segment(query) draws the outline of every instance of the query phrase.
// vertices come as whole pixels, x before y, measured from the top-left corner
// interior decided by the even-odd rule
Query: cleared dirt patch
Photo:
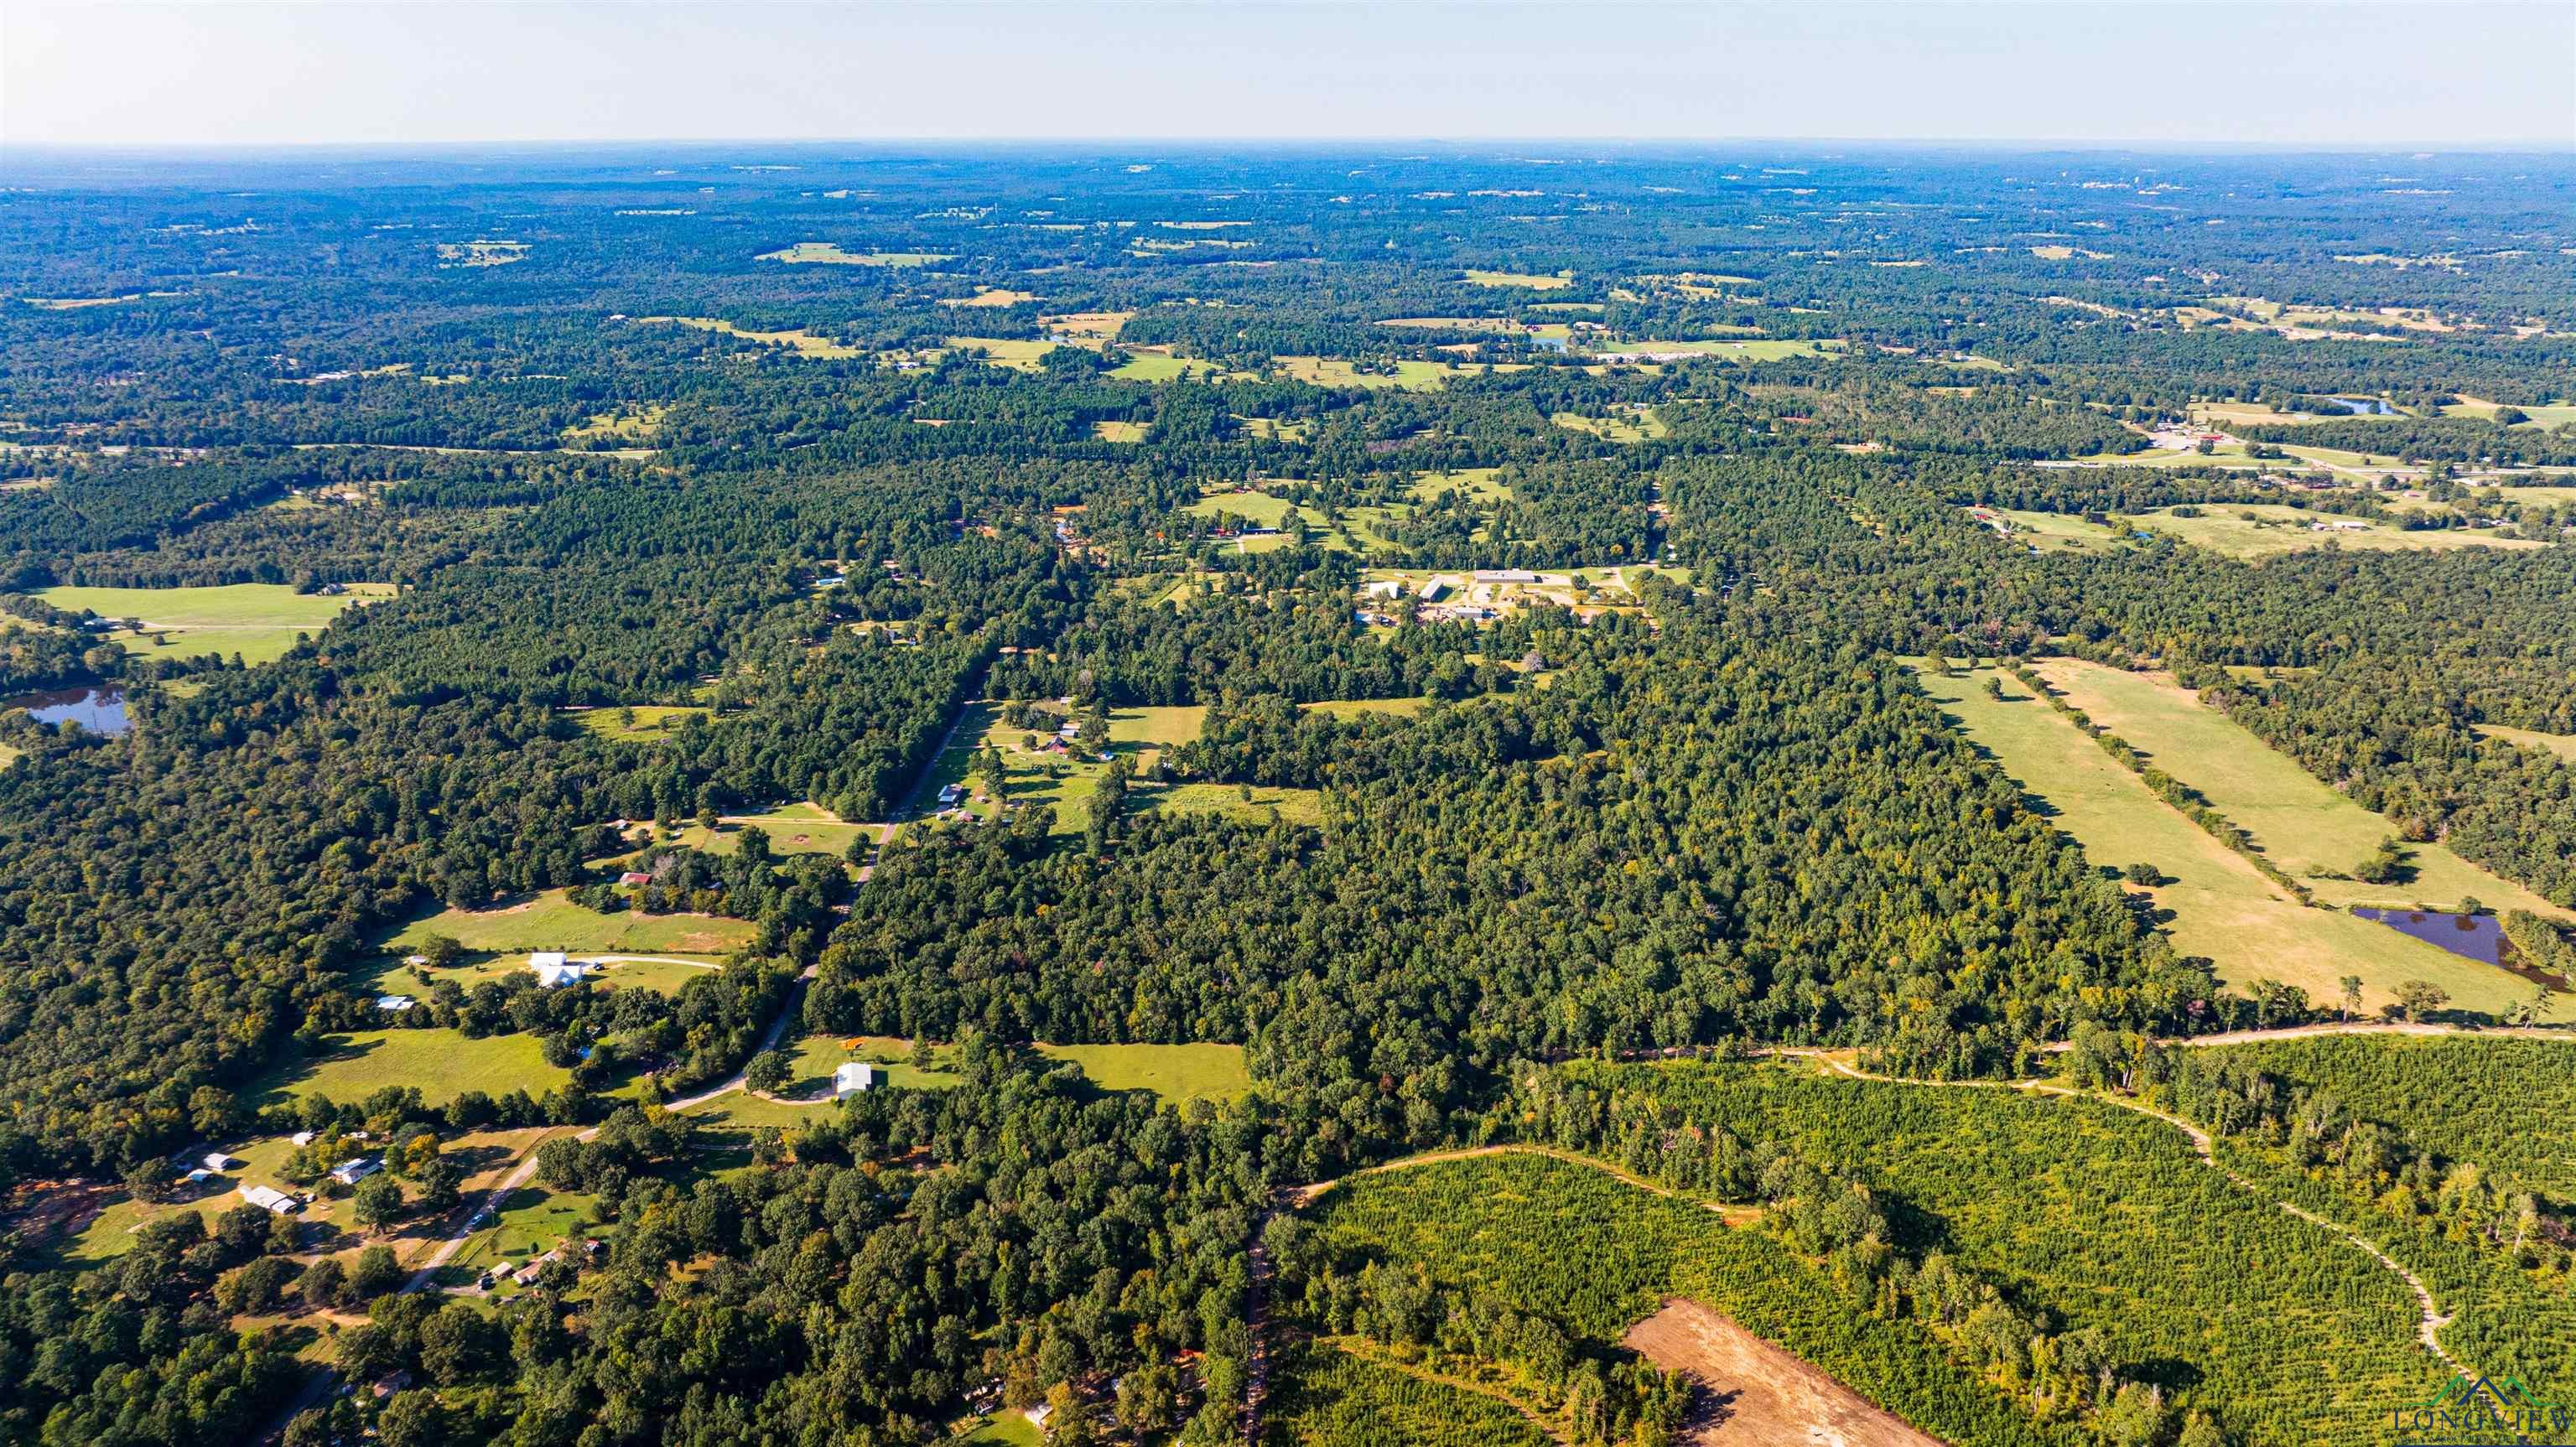
[[[1721,1313],[1684,1298],[1675,1298],[1627,1333],[1623,1343],[1666,1370],[1687,1374],[1703,1390],[1679,1440],[1697,1447],[1777,1447],[1803,1442],[1828,1447],[1944,1447],[1940,1442],[1863,1399],[1825,1373],[1746,1330]]]

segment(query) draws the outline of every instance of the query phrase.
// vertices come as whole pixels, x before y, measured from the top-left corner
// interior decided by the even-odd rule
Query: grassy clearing
[[[801,357],[823,360],[847,359],[870,355],[867,351],[815,335],[803,329],[771,331],[750,330],[720,319],[699,317],[655,316],[636,319],[639,324],[669,324],[713,332],[770,346],[790,349]]]
[[[1103,420],[1094,423],[1094,435],[1102,441],[1124,444],[1136,444],[1144,441],[1148,425],[1136,422]]]
[[[1249,1094],[1251,1087],[1243,1046],[1226,1044],[1196,1043],[1188,1044],[1037,1045],[1036,1050],[1050,1058],[1080,1064],[1086,1078],[1101,1089],[1115,1091],[1148,1090],[1175,1106],[1199,1099],[1226,1100]]]
[[[1304,419],[1284,420],[1262,417],[1245,417],[1237,416],[1235,420],[1246,435],[1267,440],[1302,443],[1312,436],[1314,424]]]
[[[1436,500],[1442,492],[1453,490],[1477,502],[1498,502],[1512,499],[1514,494],[1510,485],[1500,480],[1500,469],[1488,467],[1429,472],[1416,480],[1410,489],[1412,497],[1424,501]]]
[[[966,308],[999,309],[1039,301],[1037,293],[979,285],[972,296],[960,298],[940,298],[937,303],[942,306]]]
[[[1417,696],[1396,698],[1322,701],[1300,705],[1304,710],[1338,718],[1348,718],[1371,714],[1410,716],[1421,711],[1430,700]]]
[[[606,707],[567,710],[586,731],[606,738],[648,741],[661,740],[680,730],[690,718],[712,718],[712,710],[706,707],[677,705],[634,705],[632,724],[623,721],[620,708]]]
[[[2482,735],[2505,740],[2522,747],[2556,754],[2561,758],[2576,762],[2576,735],[2555,734],[2496,725],[2479,725],[2476,730]]]
[[[2442,985],[2462,1007],[2498,1013],[2528,996],[2529,988],[2516,978],[2345,913],[2304,907],[2171,807],[2064,718],[2009,677],[1983,670],[1973,678],[1921,673],[1923,686],[1943,711],[2052,814],[2054,823],[2084,848],[2091,863],[2116,870],[2138,861],[2154,865],[2169,882],[2147,889],[2160,911],[2172,912],[2163,927],[2181,953],[2212,959],[2220,979],[2235,987],[2263,977],[2298,986],[2321,1004],[2340,999],[2340,979],[2356,974],[2365,981],[2365,1009],[2388,1003],[2398,982],[2423,978]],[[2167,765],[2195,787],[2210,789],[2191,759],[2173,759]],[[2006,696],[1998,701],[1982,691],[1985,678],[1998,678]],[[2259,743],[2242,737],[2235,748],[2270,755]]]
[[[2046,552],[2060,551],[2107,552],[2135,544],[2129,529],[2092,524],[2075,515],[2007,509],[1987,509],[2008,521],[2013,531],[2007,536]]]
[[[245,1101],[254,1108],[321,1095],[339,1102],[357,1102],[386,1086],[417,1086],[427,1104],[441,1105],[472,1089],[498,1095],[522,1088],[539,1095],[567,1084],[570,1072],[544,1063],[537,1036],[521,1033],[470,1038],[449,1028],[366,1031],[326,1036],[322,1052],[281,1066],[245,1091]]]
[[[659,428],[669,409],[667,405],[653,404],[644,407],[597,413],[578,426],[565,429],[561,435],[566,443],[577,443],[598,440],[642,441],[650,438]]]
[[[939,253],[878,251],[852,254],[831,242],[801,242],[780,250],[761,254],[756,259],[777,261],[788,264],[817,264],[861,266],[885,268],[914,268],[953,259],[952,255]]]
[[[1180,357],[1160,352],[1135,351],[1129,353],[1125,361],[1107,373],[1111,379],[1149,384],[1208,377],[1220,374],[1223,370],[1218,364],[1201,359]]]
[[[166,589],[68,586],[45,589],[35,595],[67,611],[90,610],[108,619],[139,619],[144,629],[114,628],[102,637],[133,656],[167,659],[189,658],[209,653],[240,658],[249,666],[277,660],[294,647],[300,634],[319,633],[347,608],[391,596],[396,590],[392,584],[353,584],[340,594],[299,594],[284,585],[240,584]]]
[[[151,625],[206,628],[249,627],[323,628],[349,606],[392,595],[394,584],[356,584],[340,595],[299,594],[285,585],[239,584],[161,589],[110,587],[62,586],[41,590],[36,596],[58,608],[76,612],[86,609],[109,619],[136,617]]]
[[[1116,338],[1136,313],[1131,310],[1100,310],[1094,311],[1041,315],[1039,324],[1055,335],[1083,341],[1104,341]]]
[[[957,742],[934,763],[926,786],[932,789],[961,781],[977,792],[985,787],[979,778],[970,778],[976,755],[988,745],[1001,753],[1007,769],[1004,800],[972,796],[964,806],[975,819],[991,819],[1002,802],[1015,809],[1043,805],[1054,810],[1053,835],[1066,836],[1081,834],[1087,819],[1087,802],[1108,766],[1102,760],[1023,747],[1025,740],[1041,746],[1047,741],[1001,722],[997,706],[979,703],[959,732]],[[1137,814],[1161,810],[1225,813],[1255,823],[1266,821],[1274,809],[1290,823],[1320,823],[1320,796],[1313,790],[1254,787],[1249,800],[1233,785],[1156,783],[1141,777],[1131,781],[1127,808]],[[1197,706],[1120,709],[1111,714],[1109,751],[1144,766],[1158,753],[1197,738],[1203,710]]]
[[[2393,824],[2317,779],[2164,674],[2131,673],[2072,659],[2051,659],[2037,670],[2073,704],[2209,799],[2222,814],[2251,833],[2267,854],[2288,873],[2309,881],[2320,899],[2333,905],[2438,903],[2446,906],[2472,895],[2493,908],[2523,908],[2565,920],[2570,913],[2433,843],[2414,846],[2415,879],[2401,886],[2377,886],[2317,876],[2316,871],[2347,871],[2372,853],[2381,839],[2396,834]]]
[[[2373,551],[2455,548],[2481,546],[2523,550],[2546,546],[2535,540],[2502,538],[2486,531],[2458,529],[2407,531],[2386,523],[2321,514],[2275,504],[2212,504],[2199,508],[2197,517],[2177,517],[2170,508],[2151,511],[2138,519],[2147,527],[2228,557],[2247,560],[2328,546]]]
[[[467,1275],[503,1265],[515,1266],[598,1224],[600,1203],[595,1197],[531,1185],[519,1188],[504,1199],[490,1227],[469,1239],[450,1263]]]
[[[1451,378],[1482,368],[1459,366],[1451,363],[1401,359],[1383,365],[1392,365],[1393,373],[1358,371],[1349,359],[1306,356],[1280,356],[1272,358],[1279,372],[1291,379],[1321,387],[1358,388],[1369,390],[1399,390],[1424,391],[1444,389]]]
[[[2514,404],[2526,417],[2525,421],[2514,425],[2518,428],[2550,428],[2576,422],[2576,404],[2559,403],[2555,404]],[[2440,409],[2441,416],[2465,416],[2491,420],[2503,404],[2462,395],[2458,403]]]
[[[1750,340],[1655,340],[1601,345],[1594,353],[1604,359],[1635,358],[1658,360],[1681,354],[1690,354],[1723,360],[1757,362],[1842,354],[1847,344],[1837,339],[1807,340],[1766,339]]]
[[[1631,443],[1664,437],[1669,434],[1669,427],[1651,407],[1639,407],[1622,414],[1605,417],[1590,417],[1571,412],[1552,413],[1551,422],[1558,427],[1584,432],[1617,443]]]
[[[721,955],[751,941],[757,930],[749,922],[697,914],[645,915],[629,908],[604,915],[575,904],[558,888],[489,909],[446,909],[412,922],[384,943],[396,956],[416,949],[429,936],[442,935],[456,939],[469,951],[496,953],[560,950],[578,954],[623,953]]]
[[[1045,354],[1061,346],[1075,344],[1050,341],[958,336],[945,339],[950,349],[981,351],[989,364],[1019,371],[1035,372]]]
[[[790,1053],[790,1083],[778,1093],[793,1100],[818,1100],[830,1096],[832,1074],[843,1062],[862,1061],[874,1065],[880,1085],[921,1089],[947,1088],[963,1082],[961,1075],[939,1068],[936,1051],[899,1037],[872,1036],[850,1037],[808,1036],[794,1043]]]
[[[1571,273],[1551,275],[1468,268],[1464,272],[1464,279],[1471,284],[1488,287],[1549,291],[1565,289],[1572,284]]]
[[[399,952],[386,952],[373,967],[354,974],[351,982],[364,993],[422,995],[432,986],[423,981],[452,982],[468,990],[483,982],[501,983],[529,972],[524,954],[471,954],[446,969],[407,965]],[[603,962],[593,979],[611,987],[643,989],[662,994],[676,993],[692,976],[722,967],[723,957],[715,955],[673,955]]]

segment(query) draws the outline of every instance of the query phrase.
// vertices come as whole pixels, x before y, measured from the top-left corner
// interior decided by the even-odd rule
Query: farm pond
[[[37,722],[51,724],[78,723],[85,731],[120,736],[130,728],[123,687],[112,685],[79,687],[34,693],[0,700],[0,712],[24,707]]]
[[[2352,911],[2359,918],[2371,919],[2448,952],[2491,965],[2500,964],[2501,926],[2496,916],[2356,907]]]

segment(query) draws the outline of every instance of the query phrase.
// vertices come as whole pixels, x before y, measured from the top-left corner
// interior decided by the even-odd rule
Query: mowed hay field
[[[447,909],[414,921],[385,942],[394,954],[409,953],[434,934],[454,938],[469,951],[495,953],[560,950],[572,953],[659,953],[709,955],[725,954],[755,938],[756,927],[745,921],[695,914],[646,915],[630,908],[604,915],[572,903],[563,890],[550,890],[500,907],[474,910]]]
[[[2315,525],[2362,521],[2272,504],[2210,504],[2197,509],[2197,517],[2176,517],[2169,508],[2146,513],[2139,519],[2144,526],[2232,558],[2252,559],[2331,545],[2354,550],[2444,549],[2477,546],[2528,550],[2546,545],[2536,540],[2503,538],[2489,532],[2461,529],[2407,531],[2387,522],[2369,521],[2366,529],[2317,531]]]
[[[2393,1001],[2397,983],[2424,978],[2445,988],[2459,1007],[2497,1014],[2528,997],[2531,987],[2505,972],[2437,949],[2388,927],[2336,910],[2307,908],[2160,798],[2070,722],[2010,676],[1986,669],[1969,676],[1919,675],[1928,695],[2024,789],[2052,810],[2055,825],[2077,841],[2093,864],[2120,870],[2137,861],[2152,864],[2169,881],[2146,890],[2173,917],[2163,925],[2178,952],[2211,959],[2221,980],[2236,987],[2264,977],[2300,987],[2320,1006],[2339,1001],[2343,976],[2361,976],[2368,1010]],[[1997,701],[1982,690],[1985,678],[1998,678],[2006,696]],[[2248,738],[2237,747],[2261,749]]]
[[[2072,659],[2043,661],[2035,670],[2073,704],[2205,797],[2230,820],[2249,831],[2265,853],[2329,904],[2454,905],[2472,896],[2494,909],[2522,908],[2563,920],[2576,918],[2532,892],[2460,857],[2438,843],[2413,844],[2415,878],[2401,885],[2382,886],[2312,876],[2312,871],[2348,872],[2396,831],[2389,821],[2328,786],[2162,673],[2132,673]]]
[[[106,636],[130,654],[150,658],[186,658],[212,652],[228,658],[238,654],[247,665],[275,661],[293,647],[299,634],[319,634],[346,609],[394,595],[395,584],[350,584],[341,595],[300,594],[285,585],[249,584],[170,588],[63,586],[43,590],[34,595],[56,607],[75,612],[86,609],[110,620],[137,619],[146,626],[142,633],[119,628]]]
[[[452,1029],[427,1028],[366,1031],[326,1036],[322,1052],[283,1065],[245,1094],[252,1107],[322,1095],[341,1103],[355,1103],[388,1086],[419,1087],[425,1104],[442,1105],[471,1090],[498,1096],[520,1088],[538,1096],[569,1083],[569,1071],[545,1063],[539,1037],[523,1032],[470,1038]]]
[[[1078,1064],[1091,1084],[1109,1091],[1146,1090],[1177,1106],[1199,1099],[1222,1100],[1239,1098],[1252,1090],[1245,1053],[1240,1045],[1209,1043],[1173,1044],[1039,1045],[1034,1048],[1049,1058]]]

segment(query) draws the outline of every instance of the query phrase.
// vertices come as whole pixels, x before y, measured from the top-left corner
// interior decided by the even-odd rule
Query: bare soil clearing
[[[1663,1369],[1688,1375],[1702,1390],[1678,1440],[1696,1447],[1779,1447],[1805,1442],[1826,1447],[1944,1447],[1940,1442],[1863,1399],[1829,1375],[1746,1330],[1725,1315],[1686,1298],[1673,1298],[1658,1312],[1630,1329],[1622,1342]]]

